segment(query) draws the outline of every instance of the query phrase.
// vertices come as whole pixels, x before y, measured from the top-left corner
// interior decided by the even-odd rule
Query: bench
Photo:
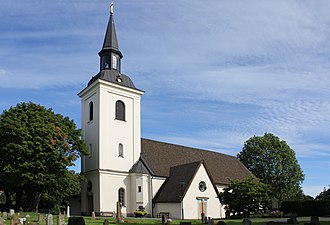
[[[157,217],[160,218],[161,218],[164,214],[165,218],[169,218],[169,214],[171,213],[167,212],[159,212]]]

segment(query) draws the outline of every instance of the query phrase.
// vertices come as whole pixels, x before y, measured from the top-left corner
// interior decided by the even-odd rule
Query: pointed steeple
[[[110,16],[105,36],[103,45],[101,50],[99,53],[100,58],[101,56],[100,63],[100,72],[104,69],[109,69],[116,70],[120,72],[121,68],[121,59],[123,56],[119,49],[119,47],[116,33],[114,21],[113,16],[113,3],[111,3],[110,8]]]

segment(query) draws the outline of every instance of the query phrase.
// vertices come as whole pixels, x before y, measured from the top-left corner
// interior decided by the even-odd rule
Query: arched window
[[[92,100],[89,104],[89,121],[92,121],[93,119],[93,104]]]
[[[123,144],[120,143],[118,146],[118,156],[123,158],[124,157],[124,153]]]
[[[125,121],[125,104],[121,101],[120,100],[116,102],[116,115],[115,119]]]
[[[122,206],[125,206],[125,192],[124,188],[120,188],[118,191],[118,198],[119,204],[120,202]]]
[[[117,69],[117,58],[114,54],[112,57],[112,69]]]

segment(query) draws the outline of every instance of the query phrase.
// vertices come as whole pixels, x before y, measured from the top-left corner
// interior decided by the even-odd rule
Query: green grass
[[[159,219],[132,218],[125,218],[126,222],[122,224],[126,225],[142,225],[140,224],[149,225],[157,225],[161,224],[161,220]],[[110,221],[110,224],[115,224],[114,218],[100,217],[99,216],[96,220],[92,220],[91,217],[84,217],[86,225],[103,225],[104,220],[107,219]],[[281,219],[277,218],[251,218],[252,225],[265,225],[269,221],[286,221],[285,217]],[[36,213],[20,213],[20,217],[24,217],[28,214],[30,215],[30,218],[27,218],[28,223],[38,223],[38,216]],[[226,225],[242,225],[242,219],[225,219]],[[306,222],[310,222],[310,217],[298,217],[299,224],[303,224]],[[321,219],[321,225],[330,225],[330,218],[325,218],[326,221],[322,221],[325,219]],[[195,220],[186,220],[191,221],[193,225],[202,225],[201,221]],[[180,220],[173,220],[171,224],[176,225],[180,224]],[[40,225],[46,225],[45,221],[46,215],[44,214],[44,219]],[[58,223],[55,215],[54,214],[54,225]],[[4,225],[10,225],[10,221],[6,220]],[[67,218],[65,218],[65,222],[67,223]],[[215,220],[215,225],[217,222]]]

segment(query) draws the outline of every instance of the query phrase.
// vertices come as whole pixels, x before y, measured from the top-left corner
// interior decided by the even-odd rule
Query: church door
[[[198,219],[202,219],[206,217],[207,217],[207,199],[198,199]]]

